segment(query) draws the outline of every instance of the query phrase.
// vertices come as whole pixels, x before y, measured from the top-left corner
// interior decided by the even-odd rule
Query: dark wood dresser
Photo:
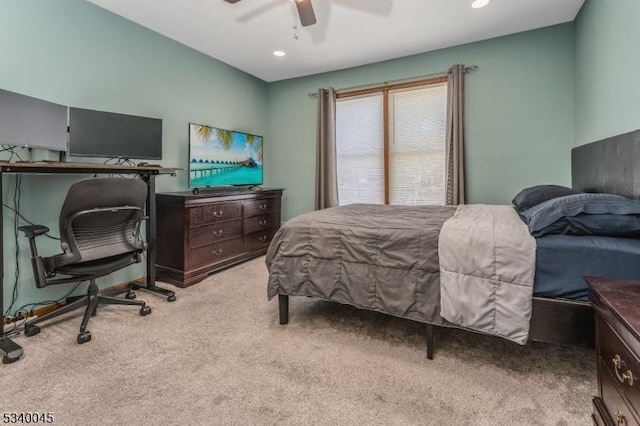
[[[596,343],[598,383],[598,396],[593,398],[593,419],[595,425],[640,425],[640,280],[635,280],[587,277],[586,280],[590,287],[590,299],[594,308],[596,321]]]
[[[282,189],[263,189],[261,190],[225,190],[211,191],[194,194],[190,192],[162,193],[156,194],[157,214],[157,255],[156,268],[158,280],[184,287],[197,283],[212,273],[221,269],[264,254],[275,233],[280,227]]]

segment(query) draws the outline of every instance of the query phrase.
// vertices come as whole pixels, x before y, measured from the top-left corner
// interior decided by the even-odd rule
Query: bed
[[[605,235],[585,236],[545,234],[532,238],[517,213],[509,206],[433,206],[422,208],[391,206],[356,205],[308,213],[285,223],[270,245],[266,260],[269,270],[268,298],[278,296],[280,323],[287,324],[289,296],[307,296],[376,311],[424,323],[427,334],[427,357],[432,360],[434,345],[434,326],[456,326],[498,335],[523,344],[529,339],[585,347],[594,347],[593,313],[587,299],[587,288],[581,276],[591,275],[640,277],[640,239],[626,235]],[[615,194],[636,199],[640,191],[640,173],[633,168],[640,156],[640,130],[572,149],[572,183],[577,191]],[[474,243],[458,244],[467,233],[487,234],[488,241],[473,239]],[[482,286],[491,276],[482,274],[482,270],[493,271],[492,278],[499,277],[499,286]],[[510,234],[519,235],[515,240],[527,242],[505,247]],[[484,227],[485,217],[493,225]]]

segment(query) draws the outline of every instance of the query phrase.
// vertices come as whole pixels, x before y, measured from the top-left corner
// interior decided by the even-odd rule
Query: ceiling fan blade
[[[223,0],[229,3],[236,3],[241,0]]]
[[[312,25],[316,23],[316,19],[314,11],[310,0],[295,0],[296,5],[300,20],[302,26],[308,26]]]

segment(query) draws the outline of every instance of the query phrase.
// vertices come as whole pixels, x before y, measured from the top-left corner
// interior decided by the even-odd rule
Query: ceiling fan
[[[302,26],[309,26],[314,24],[317,22],[313,8],[310,0],[291,0],[296,4],[297,10],[300,20]],[[241,0],[223,0],[229,3],[236,3]]]

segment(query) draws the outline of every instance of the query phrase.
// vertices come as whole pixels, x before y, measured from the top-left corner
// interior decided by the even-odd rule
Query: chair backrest
[[[123,178],[95,178],[78,182],[71,186],[62,207],[59,222],[61,242],[67,244],[72,253],[81,257],[73,263],[84,262],[118,255],[134,251],[142,251],[145,247],[144,242],[138,238],[140,222],[142,218],[148,190],[146,183],[139,179]]]

